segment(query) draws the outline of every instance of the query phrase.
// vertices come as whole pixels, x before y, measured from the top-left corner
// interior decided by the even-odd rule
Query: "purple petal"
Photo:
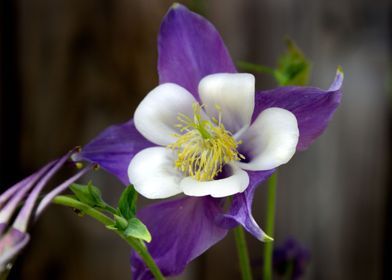
[[[15,190],[13,196],[9,199],[0,212],[0,224],[7,224],[11,218],[21,202],[27,194],[48,170],[53,167],[54,163],[53,161],[45,166],[35,173],[31,175],[15,185],[20,185],[16,190],[13,186],[9,189]],[[4,227],[0,227],[0,234],[3,234]],[[7,191],[1,196],[5,197],[8,196]]]
[[[141,210],[138,215],[140,219],[144,222],[150,231],[152,236],[152,242],[147,245],[148,249],[150,253],[165,276],[171,276],[180,274],[184,269],[187,264],[223,238],[226,234],[227,230],[222,228],[217,225],[217,218],[221,216],[220,200],[209,197],[195,198],[197,197],[184,197],[179,199],[163,202],[151,205]],[[141,280],[153,279],[151,274],[137,255],[133,252],[132,257],[132,271],[134,275],[134,279]]]
[[[14,228],[20,230],[18,231],[26,232],[27,227],[30,220],[30,217],[34,209],[37,200],[38,200],[41,190],[46,186],[49,181],[60,169],[75,151],[77,149],[73,149],[65,155],[59,159],[53,164],[48,168],[45,167],[38,172],[43,172],[42,177],[36,184],[31,192],[28,196],[22,208],[15,219],[13,226]]]
[[[85,168],[81,170],[73,176],[71,177],[55,188],[49,193],[45,195],[45,196],[40,202],[34,215],[36,220],[56,196],[63,192],[73,183],[93,168],[93,164],[92,166],[91,164]]]
[[[143,149],[144,149],[155,145],[145,139],[136,129],[132,119],[126,123],[117,125],[110,126],[84,147],[80,153],[73,160],[85,160],[99,164],[102,168],[116,176],[126,185],[128,185],[129,181],[127,173],[127,169],[130,162],[134,155]]]
[[[266,235],[260,228],[254,219],[252,215],[252,204],[255,191],[258,185],[267,179],[275,170],[270,170],[268,171],[262,171],[258,172],[248,171],[250,182],[248,188],[242,193],[238,194],[233,197],[232,203],[228,211],[224,216],[228,225],[234,226],[238,223],[242,225],[247,231],[258,239],[262,241],[265,239]]]
[[[28,242],[30,238],[29,234],[12,228],[5,235],[1,237],[0,244],[0,273],[5,270],[8,263],[25,247]],[[5,224],[1,224],[0,227],[5,227]]]
[[[267,91],[258,92],[255,97],[255,110],[253,116],[253,120],[264,110],[271,107],[278,107],[286,109],[292,112],[297,118],[300,134],[297,150],[304,150],[324,131],[341,100],[341,88],[343,80],[343,74],[338,70],[336,77],[330,88],[326,90],[310,87],[282,87]]]
[[[8,200],[12,197],[22,188],[31,181],[31,177],[35,175],[32,175],[28,177],[17,183],[11,187],[6,190],[5,192],[0,195],[0,209],[3,208],[3,207]]]
[[[236,73],[235,67],[221,37],[213,25],[203,17],[190,11],[182,5],[178,4],[174,4],[165,17],[161,25],[158,41],[158,51],[159,55],[158,64],[158,70],[160,83],[175,83],[185,88],[189,91],[199,100],[197,87],[200,80],[207,75],[215,73]]]
[[[63,166],[76,149],[74,149],[59,159],[51,162],[19,183],[12,187],[0,196],[2,203],[6,203],[0,212],[0,232],[1,236],[0,243],[0,274],[6,269],[6,265],[23,249],[31,237],[25,232],[30,219],[30,217],[34,210],[40,193],[54,174]],[[54,191],[65,190],[63,189],[78,178],[92,168],[86,168],[67,180],[57,188]],[[26,196],[27,198],[21,210],[16,217],[11,227],[9,221],[17,207]],[[44,198],[40,205],[44,205],[38,210],[41,211],[48,201],[47,197],[53,198],[53,190],[49,195]],[[7,233],[3,234],[6,229]]]

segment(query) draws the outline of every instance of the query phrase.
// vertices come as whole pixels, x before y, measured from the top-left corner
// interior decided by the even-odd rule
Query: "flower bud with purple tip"
[[[50,203],[53,198],[62,192],[71,184],[91,169],[92,165],[87,166],[65,181],[56,187],[39,201],[42,191],[49,181],[78,149],[73,149],[58,160],[53,161],[46,165],[36,172],[10,188],[0,195],[0,276],[7,274],[12,265],[13,260],[22,250],[30,240],[30,235],[27,231],[29,226],[42,212]]]

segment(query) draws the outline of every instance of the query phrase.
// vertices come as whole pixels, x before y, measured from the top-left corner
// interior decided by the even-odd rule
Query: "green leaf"
[[[113,215],[115,222],[115,227],[118,229],[123,231],[124,230],[128,227],[128,222],[124,217],[116,215]]]
[[[101,192],[97,187],[93,186],[91,182],[90,182],[86,185],[76,184],[72,184],[70,187],[71,190],[75,195],[78,200],[92,207],[102,206],[107,204],[103,201]]]
[[[124,218],[128,220],[134,217],[135,217],[136,208],[137,194],[137,193],[132,185],[130,185],[123,191],[119,200],[118,205],[118,209],[120,213]]]
[[[131,218],[128,223],[128,227],[125,229],[124,233],[127,237],[131,237],[143,240],[147,242],[151,242],[151,235],[147,228],[140,220],[136,218]]]
[[[115,224],[113,225],[107,225],[106,227],[108,230],[117,231],[118,229],[116,225]]]
[[[307,84],[309,80],[310,74],[310,64],[302,52],[297,46],[291,39],[286,39],[287,50],[278,60],[278,66],[274,72],[274,76],[277,81],[279,85],[284,86],[292,85],[303,86]]]

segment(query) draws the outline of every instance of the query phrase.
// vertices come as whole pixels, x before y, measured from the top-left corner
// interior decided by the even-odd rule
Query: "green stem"
[[[237,226],[234,230],[237,250],[242,277],[243,280],[251,280],[252,276],[248,252],[245,236],[244,230],[243,230],[242,226]]]
[[[109,205],[105,203],[104,205],[98,207],[105,211],[112,214],[117,215],[118,215],[118,213],[117,209],[116,209]]]
[[[101,223],[106,226],[111,226],[115,223],[113,220],[94,208],[91,207],[71,197],[67,196],[58,196],[53,199],[53,203],[77,209],[81,211],[85,214],[93,218]],[[134,238],[128,237],[119,231],[115,231],[118,235],[130,245],[139,255],[143,260],[150,270],[156,279],[160,280],[164,280],[164,277],[143,243],[138,240]]]
[[[94,208],[90,207],[90,206],[79,201],[73,198],[68,196],[64,196],[60,195],[55,197],[52,202],[56,204],[57,204],[70,207],[81,211],[85,214],[93,218],[106,226],[113,225],[114,221],[113,220]]]
[[[248,62],[244,61],[238,61],[237,64],[238,68],[242,70],[241,71],[247,72],[262,73],[274,75],[275,74],[275,70],[269,67],[261,65]]]
[[[267,206],[267,215],[265,231],[267,235],[272,237],[274,234],[275,210],[276,199],[277,181],[277,171],[269,178],[268,183]],[[264,249],[264,259],[263,276],[263,280],[272,280],[272,267],[273,263],[272,259],[273,255],[273,242],[266,242]]]

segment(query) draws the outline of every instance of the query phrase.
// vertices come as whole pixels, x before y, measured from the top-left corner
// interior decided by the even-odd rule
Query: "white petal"
[[[207,76],[202,79],[199,84],[199,94],[203,104],[207,106],[205,109],[210,117],[218,118],[218,113],[215,107],[217,105],[221,107],[222,113],[222,121],[225,126],[225,128],[234,134],[238,131],[250,124],[252,115],[254,110],[255,101],[255,79],[253,75],[245,73],[236,73],[232,74],[226,73],[219,73]]]
[[[193,119],[193,113],[192,104],[196,102],[195,98],[185,89],[175,84],[167,83],[158,86],[149,93],[142,101],[137,108],[134,115],[134,122],[137,129],[144,137],[155,144],[165,146],[176,141],[176,138],[172,135],[180,132],[175,126],[178,122],[177,117],[179,113],[183,113]]]
[[[213,197],[224,197],[232,195],[238,193],[242,192],[248,187],[249,183],[249,177],[247,173],[234,164],[229,164],[225,166],[230,174],[230,176],[225,178],[216,180],[208,181],[198,181],[191,177],[186,177],[181,181],[180,186],[185,194],[191,196],[203,196],[210,195]]]
[[[153,147],[142,150],[134,156],[129,165],[128,170],[128,176],[130,181],[134,186],[137,192],[149,199],[156,199],[170,197],[182,192],[179,186],[181,180],[183,177],[181,173],[174,168],[175,153],[168,149],[163,147]]]
[[[243,143],[240,146],[240,152],[250,159],[248,163],[240,162],[239,166],[246,170],[259,171],[272,169],[286,163],[291,159],[295,152],[299,136],[299,131],[296,117],[289,111],[279,108],[269,108],[260,113],[260,114],[251,126],[242,136]]]

